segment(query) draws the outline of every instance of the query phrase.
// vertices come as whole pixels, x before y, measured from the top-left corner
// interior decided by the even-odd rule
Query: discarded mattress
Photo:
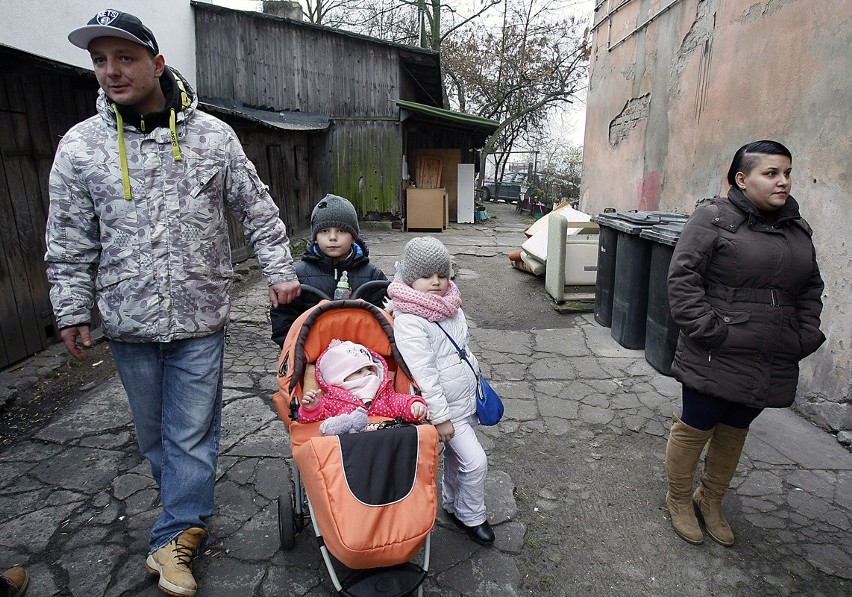
[[[565,285],[594,285],[596,281],[599,236],[596,224],[590,221],[591,216],[567,206],[557,209],[535,223],[527,230],[534,233],[521,245],[520,260],[525,267],[514,266],[539,276],[543,276],[546,270],[549,225],[538,225],[554,214],[563,215],[569,223],[566,233]]]

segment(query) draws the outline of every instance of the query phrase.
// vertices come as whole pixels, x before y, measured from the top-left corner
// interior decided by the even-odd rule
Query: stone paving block
[[[799,417],[791,409],[766,409],[766,411],[752,423],[749,433],[773,445],[777,450],[792,461],[807,469],[852,470],[852,454],[837,443],[822,445],[817,451],[813,441],[815,436],[824,432],[807,421]],[[772,439],[778,437],[784,437],[783,443]]]

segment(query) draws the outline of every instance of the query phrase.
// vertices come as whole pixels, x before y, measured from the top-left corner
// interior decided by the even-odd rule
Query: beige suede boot
[[[27,570],[19,566],[14,566],[0,574],[0,583],[5,583],[8,597],[24,597],[27,591],[29,580]]]
[[[188,529],[163,547],[150,554],[146,561],[146,570],[153,575],[159,575],[159,589],[169,595],[176,597],[195,597],[197,590],[197,584],[192,573],[191,564],[207,534],[205,530],[193,527]]]
[[[697,545],[703,543],[703,534],[699,525],[691,500],[693,481],[698,460],[707,441],[712,434],[712,430],[704,431],[692,427],[682,422],[677,416],[673,414],[673,421],[666,449],[666,467],[668,486],[666,497],[666,504],[671,517],[671,523],[676,533],[687,542]]]
[[[734,544],[735,538],[731,528],[722,511],[722,500],[736,471],[748,429],[739,429],[719,423],[714,429],[707,452],[701,481],[692,498],[695,509],[704,522],[708,534],[721,545],[728,547]]]

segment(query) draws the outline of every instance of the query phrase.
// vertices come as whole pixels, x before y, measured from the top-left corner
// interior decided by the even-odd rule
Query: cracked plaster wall
[[[825,0],[816,11],[809,0],[680,0],[645,26],[638,27],[668,3],[645,0],[631,0],[605,20],[606,3],[596,12],[591,76],[588,96],[581,209],[597,214],[607,207],[691,212],[697,199],[726,192],[725,174],[733,153],[743,143],[760,138],[774,138],[786,144],[794,154],[794,196],[800,201],[803,214],[814,229],[818,260],[826,283],[822,329],[828,337],[827,344],[801,364],[800,391],[796,408],[813,421],[832,430],[852,430],[852,305],[847,298],[852,295],[852,242],[849,231],[852,227],[852,114],[843,98],[852,97],[848,46],[852,40],[852,1]]]

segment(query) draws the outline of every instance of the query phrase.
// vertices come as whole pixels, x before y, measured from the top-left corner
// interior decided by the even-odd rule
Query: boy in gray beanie
[[[311,238],[301,259],[295,266],[296,273],[301,284],[317,289],[329,297],[333,296],[338,282],[345,272],[352,293],[367,282],[375,280],[387,281],[385,274],[369,261],[369,251],[361,238],[357,214],[353,205],[344,197],[328,194],[317,203],[311,214]],[[320,297],[304,289],[301,296],[294,302],[271,309],[272,339],[281,347],[292,324],[299,315],[319,302]],[[386,296],[385,287],[381,287],[360,297],[382,309]]]
[[[357,239],[360,233],[357,214],[353,205],[345,198],[331,194],[327,194],[314,208],[311,215],[311,240],[316,242],[317,234],[325,229],[334,228],[347,232],[352,235],[353,239]]]

